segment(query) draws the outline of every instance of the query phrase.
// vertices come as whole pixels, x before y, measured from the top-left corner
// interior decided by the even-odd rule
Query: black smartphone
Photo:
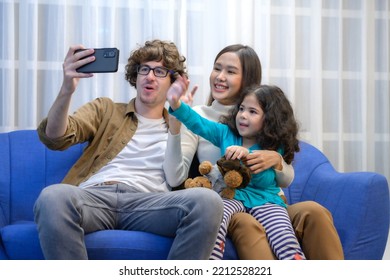
[[[95,56],[95,60],[92,62],[80,67],[76,69],[77,72],[86,73],[100,73],[117,72],[118,68],[119,58],[119,49],[115,48],[96,48],[94,53],[90,55]],[[82,51],[84,49],[80,49],[75,51],[78,52]]]

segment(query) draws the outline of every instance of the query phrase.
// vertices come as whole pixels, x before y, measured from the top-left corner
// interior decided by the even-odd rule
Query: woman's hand
[[[244,164],[246,164],[250,169],[252,173],[257,174],[267,169],[272,168],[279,170],[282,170],[282,160],[283,160],[280,154],[275,151],[267,150],[256,150],[246,156],[243,160]]]

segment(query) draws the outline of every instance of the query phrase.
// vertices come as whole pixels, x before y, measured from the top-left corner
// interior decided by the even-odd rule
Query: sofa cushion
[[[163,260],[167,258],[173,239],[145,232],[118,230],[105,230],[87,234],[85,237],[85,241],[89,259],[112,260],[116,260],[120,259],[127,260]],[[238,257],[235,249],[231,240],[227,238],[226,245],[226,250],[224,256],[224,260],[237,259]],[[135,244],[134,240],[138,240]]]
[[[92,233],[85,236],[85,241],[87,248],[89,259],[104,259],[108,260],[131,259],[166,259],[173,239],[143,232],[118,230],[105,230]],[[40,246],[37,228],[35,223],[31,222],[23,222],[6,226],[0,229],[1,238],[8,258],[18,260],[35,260],[44,259]]]
[[[233,243],[230,238],[227,238],[226,241],[225,248],[225,252],[223,258],[225,260],[238,260],[238,257],[237,252],[235,248]]]
[[[151,260],[155,259],[157,260],[166,259],[173,241],[174,239],[145,232],[118,230],[105,230],[87,234],[85,237],[85,242],[88,253],[88,258],[94,260],[98,259],[101,260],[144,260],[148,259]]]
[[[85,235],[85,242],[87,249],[89,259],[94,260],[155,260],[166,259],[174,239],[145,232],[118,230],[104,230]],[[0,229],[1,238],[8,258],[18,260],[35,260],[44,259],[40,246],[37,228],[34,222],[27,221],[5,226]],[[224,259],[238,259],[232,242],[228,239],[226,245],[226,253]]]

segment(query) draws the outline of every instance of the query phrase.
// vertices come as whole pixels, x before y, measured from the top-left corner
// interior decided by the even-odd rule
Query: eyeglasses
[[[140,65],[138,66],[137,67],[137,73],[141,75],[148,75],[151,70],[153,70],[154,75],[157,77],[165,77],[169,74],[174,74],[174,70],[170,70],[164,67],[159,67],[151,68],[150,66],[146,65]]]

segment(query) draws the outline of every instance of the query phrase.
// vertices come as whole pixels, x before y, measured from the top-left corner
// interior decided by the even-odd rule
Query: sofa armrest
[[[7,225],[9,223],[7,223],[4,211],[1,206],[0,204],[0,228],[1,228]]]
[[[0,237],[0,260],[7,260],[8,258],[4,248],[3,243],[1,239],[1,235]]]
[[[340,173],[334,170],[329,162],[317,166],[310,175],[303,189],[302,194],[301,201],[308,200],[313,200],[319,203],[328,209],[332,214],[336,228],[338,232],[343,246],[344,254],[346,259],[382,259],[388,238],[390,217],[389,208],[389,190],[388,183],[385,177],[377,173],[369,172],[360,172]]]

